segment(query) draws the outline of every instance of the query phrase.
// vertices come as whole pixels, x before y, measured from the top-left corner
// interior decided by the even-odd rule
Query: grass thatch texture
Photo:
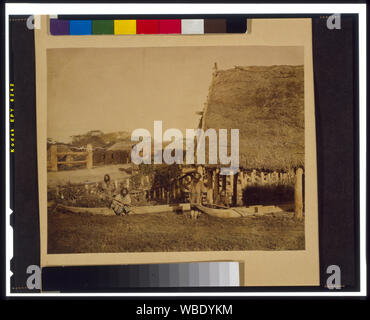
[[[304,166],[304,71],[303,66],[284,66],[273,66],[237,67],[233,69],[216,71],[213,78],[203,119],[204,128],[225,129],[239,129],[240,139],[240,166],[250,169],[284,170],[293,167]]]

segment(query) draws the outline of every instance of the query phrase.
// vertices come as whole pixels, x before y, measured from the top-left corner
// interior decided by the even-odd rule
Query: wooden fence
[[[91,169],[93,166],[93,152],[92,145],[88,144],[85,151],[74,152],[72,151],[66,151],[58,152],[57,145],[50,145],[50,160],[48,163],[48,168],[52,171],[58,171],[58,165],[64,165],[68,167],[72,167],[73,165],[77,165],[86,164],[86,168]],[[77,156],[79,158],[85,158],[82,160],[76,160]]]
[[[243,206],[243,191],[246,187],[259,186],[268,186],[289,185],[294,188],[294,194],[295,212],[296,217],[300,219],[303,217],[303,168],[292,169],[287,172],[266,172],[253,170],[253,171],[240,170],[234,175],[221,175],[219,169],[213,168],[198,167],[197,170],[201,175],[201,179],[208,185],[208,192],[203,194],[203,203],[214,204],[219,198],[221,193],[224,194],[227,205],[234,206]],[[186,201],[183,194],[180,180],[175,180],[167,186],[153,186],[151,190],[146,191],[149,200],[156,200],[165,203],[173,203]]]

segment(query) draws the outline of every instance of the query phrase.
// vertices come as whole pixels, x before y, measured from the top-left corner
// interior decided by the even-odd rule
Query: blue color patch
[[[70,20],[70,25],[69,27],[70,35],[91,35],[92,33],[92,21],[90,20]]]

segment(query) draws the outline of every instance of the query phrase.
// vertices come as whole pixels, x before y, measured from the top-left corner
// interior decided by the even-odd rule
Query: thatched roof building
[[[240,167],[247,169],[284,170],[295,167],[304,166],[304,71],[303,66],[292,66],[283,65],[279,66],[261,66],[241,67],[225,70],[214,70],[213,77],[200,125],[205,130],[209,128],[220,129],[239,129],[240,157]]]
[[[95,150],[93,157],[94,163],[99,164],[122,164],[130,162],[130,157],[133,143],[130,141],[119,141],[114,144],[105,150]]]
[[[106,150],[109,151],[131,151],[133,144],[131,141],[121,141],[114,144]]]

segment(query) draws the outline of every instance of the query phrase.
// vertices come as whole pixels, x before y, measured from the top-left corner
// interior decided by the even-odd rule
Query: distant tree
[[[104,134],[102,131],[98,130],[91,130],[84,134],[76,135],[71,136],[72,140],[72,145],[79,147],[86,146],[87,144],[91,144],[95,147],[105,147],[105,144],[103,138],[102,138]]]
[[[82,147],[92,143],[93,147],[107,148],[118,142],[130,140],[131,136],[129,133],[122,131],[121,132],[105,133],[100,130],[91,130],[83,134],[75,135],[71,136],[72,140],[72,145],[78,147]]]
[[[47,138],[47,147],[51,146],[49,145],[58,144],[62,144],[62,143],[55,140],[51,138]]]

